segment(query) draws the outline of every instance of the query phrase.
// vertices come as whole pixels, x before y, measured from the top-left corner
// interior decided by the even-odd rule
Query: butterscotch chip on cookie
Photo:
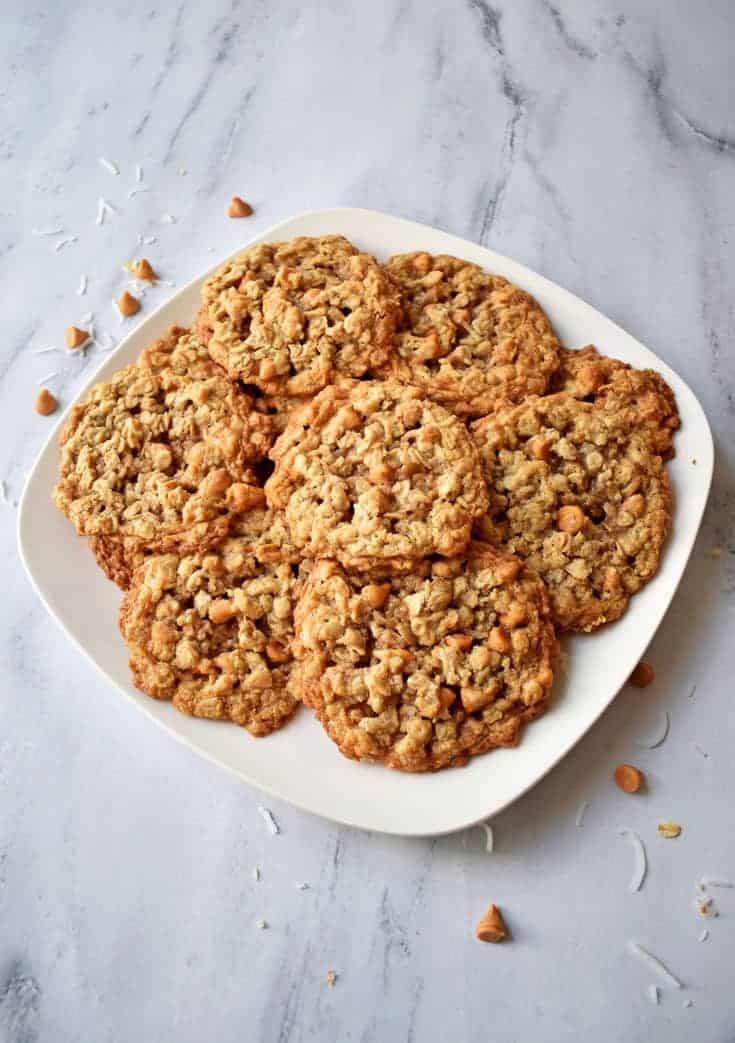
[[[131,570],[136,565],[138,552],[194,548],[224,537],[232,517],[251,506],[260,493],[252,488],[251,464],[266,455],[272,440],[271,420],[252,408],[252,399],[238,389],[212,360],[203,346],[188,330],[173,328],[166,337],[144,351],[139,361],[115,374],[110,380],[95,386],[73,410],[61,434],[62,455],[59,479],[54,491],[54,501],[82,535],[105,538],[93,549],[110,562],[110,571],[115,574],[129,552]]]
[[[181,712],[204,718],[233,721],[257,736],[269,734],[291,718],[299,701],[286,690],[292,660],[293,606],[298,586],[295,552],[280,521],[266,508],[251,511],[236,523],[233,534],[215,548],[191,554],[152,555],[135,574],[133,585],[124,598],[120,615],[120,628],[131,649],[130,664],[136,686],[154,698],[171,700]]]
[[[591,345],[581,349],[560,348],[560,366],[552,378],[551,390],[565,392],[626,417],[632,425],[642,430],[649,439],[653,449],[665,459],[673,457],[673,435],[681,424],[673,391],[659,373],[650,369],[637,369],[619,360],[602,355]]]
[[[459,554],[469,542],[472,525],[486,511],[487,493],[478,452],[463,423],[445,409],[423,397],[419,389],[390,382],[367,381],[326,388],[293,417],[271,451],[277,467],[265,486],[269,505],[284,513],[294,542],[308,556],[336,557],[345,565],[359,569],[382,566],[408,570],[419,558],[436,553],[447,555]]]
[[[515,746],[522,723],[544,712],[551,689],[557,648],[544,585],[519,559],[477,541],[471,545],[467,557],[424,560],[409,575],[348,573],[334,561],[317,561],[295,609],[298,676],[304,698],[345,756],[378,761],[403,771],[431,771],[466,763],[469,757],[499,746]]]
[[[317,238],[300,237],[288,242],[257,244],[222,267],[205,281],[197,327],[208,344],[211,355],[235,378],[254,384],[269,395],[310,396],[339,377],[359,378],[372,366],[384,364],[392,347],[393,334],[400,310],[398,290],[372,257],[359,251],[342,236],[325,236]]]
[[[670,526],[672,502],[669,482],[664,463],[626,416],[562,394],[530,399],[517,407],[502,407],[473,425],[473,433],[482,457],[490,493],[490,508],[478,531],[484,538],[503,545],[526,561],[546,582],[556,624],[563,629],[589,631],[624,614],[629,598],[654,576]]]
[[[401,290],[404,316],[395,337],[395,350],[383,368],[375,371],[420,387],[426,395],[461,415],[478,417],[490,412],[499,398],[517,403],[529,395],[544,392],[557,365],[558,341],[544,312],[531,296],[500,276],[487,274],[480,267],[455,257],[412,253],[393,256],[384,267]]]

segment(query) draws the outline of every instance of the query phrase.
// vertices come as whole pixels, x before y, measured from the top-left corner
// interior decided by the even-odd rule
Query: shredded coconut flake
[[[141,183],[143,179],[143,169],[140,164],[136,164],[135,169],[135,179],[137,183]]]
[[[257,919],[256,922],[256,927],[261,930],[265,930],[268,926],[267,922],[263,919]]]
[[[277,835],[280,831],[280,830],[270,810],[262,806],[258,806],[258,810],[272,835]]]
[[[55,252],[58,252],[66,246],[76,243],[78,240],[77,236],[73,235],[60,240],[55,244],[54,248]]]
[[[127,197],[130,199],[134,198],[138,194],[151,191],[149,187],[140,185],[140,186],[134,187],[128,190]]]
[[[254,881],[260,881],[260,869],[258,866],[254,866],[252,872],[252,876]]]
[[[695,683],[691,688],[688,694],[688,698],[692,699],[694,696],[696,692],[697,686]]]
[[[580,805],[577,812],[576,820],[576,824],[577,828],[582,828],[586,811],[590,804],[586,801],[583,801]]]
[[[492,827],[487,823],[480,823],[481,827],[485,832],[485,849],[487,853],[492,853],[494,845],[494,836]]]
[[[309,889],[309,884],[305,882],[297,882],[296,885],[296,889],[303,891]]]
[[[709,929],[705,929],[700,932],[698,939],[699,942],[705,942],[709,937]]]
[[[88,278],[85,274],[81,274],[77,294],[81,296],[86,295],[88,284]]]
[[[629,885],[629,890],[634,892],[640,890],[646,875],[647,867],[647,861],[645,849],[642,841],[639,835],[633,830],[626,828],[621,828],[617,831],[619,836],[627,836],[629,839],[634,852],[634,870]]]
[[[83,325],[87,324],[92,323],[93,319],[93,314],[90,310],[90,312],[86,312],[81,316],[79,321]]]
[[[110,173],[116,176],[119,175],[120,171],[117,165],[108,159],[104,157],[98,157],[98,163],[105,169]]]
[[[685,1009],[690,1008],[693,1006],[693,1002],[691,999],[687,999],[683,1001],[682,1006]]]
[[[657,725],[648,736],[635,740],[637,745],[650,749],[660,746],[665,740],[668,734],[670,723],[668,712],[664,711],[661,714]]]
[[[52,371],[39,380],[37,381],[38,385],[42,385],[46,383],[51,381],[59,375],[59,371]]]
[[[157,244],[158,240],[156,236],[148,236],[146,237],[141,237],[141,245],[152,245]]]
[[[654,1005],[658,1006],[660,998],[660,988],[654,984],[650,984],[647,989],[647,994],[650,1000]]]
[[[697,751],[703,758],[708,759],[710,755],[697,743],[695,743],[694,746]]]
[[[164,213],[161,217],[161,222],[165,224],[175,224],[177,220],[176,217],[169,213]]]
[[[64,229],[61,227],[53,227],[51,228],[35,228],[31,230],[31,234],[36,237],[52,237],[64,234]]]
[[[733,888],[735,885],[729,880],[719,878],[703,877],[700,882],[704,888],[710,887],[721,888]]]
[[[636,942],[631,940],[627,943],[628,949],[632,954],[636,955],[647,964],[647,966],[662,978],[672,989],[681,989],[683,986],[682,982],[672,974],[660,960]]]
[[[6,482],[0,478],[0,503],[7,504],[8,500],[7,493]]]
[[[43,354],[60,350],[60,349],[54,346],[49,346],[41,348],[32,349],[32,353],[39,354]]]

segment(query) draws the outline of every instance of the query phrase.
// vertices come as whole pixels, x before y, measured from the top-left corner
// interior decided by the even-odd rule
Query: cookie
[[[673,435],[681,424],[673,391],[659,373],[651,369],[639,370],[621,361],[602,355],[591,345],[579,350],[560,348],[560,367],[552,378],[551,390],[563,391],[617,413],[628,415],[631,424],[644,429],[654,450],[668,460],[673,455]]]
[[[188,330],[173,328],[165,337],[143,352],[139,362],[116,373],[109,381],[96,385],[72,411],[62,431],[60,476],[54,491],[54,501],[82,535],[105,538],[95,549],[115,574],[129,550],[132,568],[137,552],[192,548],[223,538],[233,515],[253,504],[251,464],[266,454],[272,442],[272,424],[268,417],[252,409],[252,399],[237,388],[211,359],[206,350]]]
[[[517,403],[532,394],[543,394],[557,365],[558,342],[548,318],[532,297],[500,276],[490,275],[474,264],[451,256],[432,256],[424,252],[393,256],[384,267],[402,292],[403,320],[395,336],[395,351],[377,374],[419,386],[425,394],[461,416],[478,417],[490,412],[500,398]]]
[[[295,411],[310,403],[312,396],[267,395],[260,393],[258,389],[252,386],[255,393],[253,403],[255,409],[269,417],[272,425],[273,431],[276,436],[284,432],[290,417]],[[251,386],[247,386],[249,391]]]
[[[339,377],[360,378],[371,365],[381,365],[388,359],[400,310],[398,291],[373,258],[360,252],[342,236],[325,236],[317,238],[300,237],[288,242],[258,244],[222,266],[204,284],[198,326],[213,358],[233,377],[255,385],[268,395],[308,396],[314,394]]]
[[[515,746],[522,723],[541,714],[548,704],[557,647],[543,583],[519,559],[478,541],[470,546],[467,557],[423,560],[411,574],[372,575],[347,572],[334,561],[317,561],[297,604],[295,616],[298,675],[304,698],[342,752],[351,758],[375,760],[402,771],[432,771],[466,763],[469,757],[499,746]]]
[[[472,430],[482,458],[490,492],[490,509],[477,531],[486,539],[504,546],[538,572],[547,585],[555,622],[561,629],[589,631],[622,615],[631,596],[655,575],[670,525],[672,501],[668,477],[661,457],[652,450],[642,432],[631,425],[627,416],[578,400],[566,393],[531,399],[517,407],[505,406],[474,424]]]
[[[487,493],[478,452],[463,423],[442,407],[424,398],[419,389],[390,382],[363,381],[347,386],[329,386],[294,415],[270,453],[277,467],[264,486],[271,507],[283,511],[294,542],[309,557],[335,557],[349,567],[364,569],[382,565],[407,570],[419,559],[432,554],[453,555],[462,552],[470,538],[472,523],[486,511]]]
[[[236,524],[233,533],[214,548],[189,554],[159,554],[149,557],[135,573],[133,584],[123,600],[119,625],[131,651],[130,665],[136,687],[157,699],[172,700],[176,708],[189,715],[238,723],[255,736],[266,735],[283,725],[296,711],[299,701],[286,689],[292,660],[293,607],[298,585],[296,556],[281,522],[265,508],[246,513]]]

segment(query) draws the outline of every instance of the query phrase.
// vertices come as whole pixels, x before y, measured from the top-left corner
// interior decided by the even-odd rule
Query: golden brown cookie
[[[170,700],[184,713],[204,718],[233,721],[257,736],[269,734],[291,718],[299,703],[286,689],[292,659],[293,607],[298,587],[296,555],[280,520],[264,508],[248,512],[237,523],[232,534],[216,547],[191,554],[160,554],[149,557],[135,574],[133,584],[123,600],[120,615],[120,628],[131,649],[130,665],[135,685],[153,698]]]
[[[499,746],[515,746],[523,722],[539,715],[547,707],[557,650],[545,589],[539,578],[514,557],[480,542],[471,544],[467,557],[424,560],[409,575],[349,573],[332,560],[317,561],[295,609],[298,679],[304,698],[343,753],[349,757],[381,761],[402,771],[429,771],[464,764],[469,757]]]
[[[486,539],[500,544],[526,561],[547,584],[555,622],[563,629],[589,631],[622,615],[631,596],[655,575],[670,525],[672,502],[668,477],[660,456],[653,451],[641,431],[631,427],[628,417],[560,393],[531,399],[521,405],[500,407],[494,414],[476,422],[472,430],[482,457],[490,493],[490,509],[477,531]]]
[[[189,331],[174,327],[167,336],[144,351],[138,363],[117,372],[109,381],[96,385],[71,413],[61,433],[62,454],[59,480],[54,491],[54,501],[82,535],[105,538],[93,548],[111,575],[134,567],[139,551],[189,549],[220,539],[227,531],[232,517],[253,504],[251,464],[266,454],[273,438],[270,418],[252,409],[252,400],[238,389],[211,359],[206,350]]]
[[[579,350],[560,348],[560,366],[552,379],[551,390],[563,391],[629,418],[631,424],[645,430],[655,451],[667,459],[673,456],[672,436],[681,424],[673,391],[659,373],[651,369],[639,370],[621,361],[602,355],[591,345]]]
[[[384,266],[402,292],[403,320],[395,336],[395,350],[383,368],[373,366],[373,371],[420,387],[425,394],[460,415],[478,417],[490,412],[499,399],[517,402],[532,394],[544,392],[557,364],[558,342],[547,317],[532,297],[500,276],[490,275],[474,264],[451,256],[432,256],[424,252],[395,255]]]
[[[400,310],[398,291],[373,258],[360,252],[342,236],[325,236],[317,238],[300,237],[288,242],[258,244],[222,266],[204,284],[197,328],[208,343],[210,353],[233,377],[255,385],[270,395],[309,396],[340,377],[360,378],[371,365],[384,364],[392,348],[393,334]]]
[[[363,381],[347,386],[329,386],[293,416],[271,452],[277,468],[265,485],[269,505],[284,512],[294,543],[308,556],[334,556],[347,566],[362,569],[381,565],[408,570],[418,559],[434,553],[449,555],[460,553],[469,541],[472,523],[486,511],[487,493],[477,450],[463,423],[442,407],[424,398],[419,389],[390,382]]]

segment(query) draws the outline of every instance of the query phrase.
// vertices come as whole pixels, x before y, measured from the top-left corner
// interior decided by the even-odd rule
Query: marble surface
[[[732,1041],[735,1037],[735,890],[712,891],[720,916],[704,923],[694,911],[695,883],[702,874],[735,880],[732,798],[735,434],[733,335],[735,126],[732,59],[735,10],[727,0],[703,3],[508,0],[273,3],[83,4],[32,1],[0,11],[1,474],[9,501],[0,507],[2,546],[0,749],[0,1041],[318,1041],[521,1040]],[[53,422],[34,415],[32,401],[43,378],[67,403],[99,356],[34,351],[62,344],[64,328],[87,312],[115,339],[123,332],[110,303],[124,283],[121,262],[139,254],[138,235],[157,237],[144,252],[178,286],[268,224],[299,210],[330,205],[369,206],[424,221],[479,241],[536,268],[606,312],[674,366],[701,397],[716,436],[718,456],[712,501],[681,589],[649,652],[658,677],[647,691],[624,690],[596,727],[550,776],[494,822],[495,851],[486,854],[482,829],[432,841],[404,841],[339,828],[270,801],[282,833],[272,837],[258,814],[259,795],[176,745],[97,679],[43,612],[16,559],[14,525],[24,476]],[[473,923],[491,899],[505,909],[514,942],[484,947],[472,938]],[[625,759],[642,765],[650,783],[646,795],[625,799],[611,783],[612,768]],[[640,831],[651,866],[640,894],[627,891],[633,858],[618,826]],[[674,992],[625,947],[634,938],[666,962],[687,986]],[[670,736],[654,751],[635,744],[664,709],[671,715]],[[236,191],[257,209],[249,222],[227,221],[223,210]],[[656,822],[671,816],[685,827],[675,842],[656,837]],[[100,228],[95,223],[99,196],[116,206]],[[172,291],[163,285],[146,297],[146,309]],[[117,178],[98,163],[101,155],[120,166]],[[145,191],[130,197],[140,163]],[[663,986],[658,1007],[647,994],[653,982]]]

